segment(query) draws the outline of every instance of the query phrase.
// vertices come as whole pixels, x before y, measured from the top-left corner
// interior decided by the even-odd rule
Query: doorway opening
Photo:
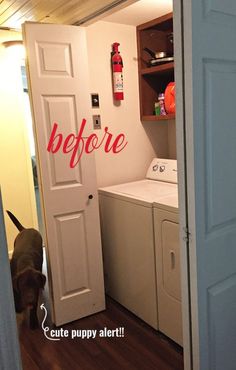
[[[43,239],[43,259],[42,272],[46,277],[46,283],[42,295],[41,300],[45,305],[48,313],[47,320],[47,324],[52,323],[51,316],[50,302],[49,295],[48,270],[47,265],[46,240],[45,229],[42,214],[42,206],[40,196],[39,182],[38,171],[38,166],[36,154],[35,141],[33,130],[33,126],[29,95],[27,78],[26,73],[26,67],[23,58],[20,70],[21,70],[23,93],[24,108],[25,120],[30,151],[31,164],[32,168],[33,184],[35,198],[37,217],[38,225],[38,229]],[[42,313],[38,312],[38,316],[42,317]]]
[[[125,163],[122,168],[123,173],[117,168],[115,175],[106,159],[101,156],[97,159],[98,166],[97,170],[99,186],[103,189],[100,198],[100,203],[102,219],[102,235],[104,251],[105,269],[105,280],[107,291],[112,296],[117,298],[118,302],[125,302],[126,307],[133,306],[133,302],[129,302],[129,298],[125,293],[125,287],[124,276],[128,278],[129,283],[132,284],[132,278],[127,271],[132,271],[122,262],[117,262],[116,259],[119,254],[124,258],[122,247],[131,235],[125,229],[137,230],[136,246],[140,240],[139,235],[140,228],[132,225],[134,211],[129,210],[130,214],[124,212],[124,208],[128,208],[127,204],[133,190],[129,185],[125,188],[128,183],[138,179],[143,179],[153,156],[148,151],[149,146],[141,146],[147,150],[141,154],[150,160],[146,162],[146,168],[143,167],[143,174],[131,175],[130,167]],[[129,133],[129,126],[137,140],[140,136],[136,131],[138,124],[143,128],[153,149],[154,157],[173,159],[177,159],[176,136],[176,124],[174,116],[165,121],[157,120],[154,111],[155,101],[158,97],[158,89],[165,89],[165,82],[170,78],[169,82],[173,81],[174,68],[169,70],[167,64],[161,64],[166,77],[161,76],[156,63],[155,68],[150,68],[150,64],[159,62],[152,56],[148,62],[145,56],[142,61],[139,89],[143,89],[143,100],[139,100],[139,96],[133,90],[133,98],[140,103],[143,121],[140,123],[140,114],[137,108],[136,122],[131,113],[128,120],[117,109],[114,113],[110,107],[111,114],[108,119],[115,121],[114,114],[119,115],[119,122],[113,123]],[[133,77],[131,73],[131,60],[137,58],[131,45],[128,52],[126,48],[126,43],[122,35],[126,33],[126,39],[137,41],[131,37],[131,27],[140,26],[140,32],[143,32],[141,43],[138,35],[139,58],[143,54],[140,49],[148,45],[148,36],[154,36],[156,31],[161,31],[158,27],[156,19],[158,15],[153,10],[151,17],[145,19],[139,18],[140,14],[130,12],[127,10],[144,5],[143,12],[148,8],[147,1],[137,1],[132,5],[106,16],[98,21],[88,25],[88,35],[89,55],[91,59],[99,53],[95,36],[101,31],[100,38],[104,41],[100,42],[99,47],[103,46],[103,50],[109,49],[109,31],[111,35],[113,29],[117,36],[113,36],[114,40],[120,43],[120,54],[125,58],[124,67],[124,94],[129,100],[129,85],[127,81]],[[180,243],[176,243],[179,233],[179,224],[178,217],[170,218],[170,212],[163,217],[169,221],[161,224],[163,213],[159,215],[159,210],[154,210],[156,218],[160,220],[159,224],[156,228],[156,237],[157,243],[164,239],[165,250],[163,256],[165,263],[158,275],[165,274],[165,287],[168,291],[169,296],[174,295],[174,300],[178,301],[178,308],[173,310],[169,321],[167,311],[171,312],[170,305],[167,301],[162,301],[162,312],[165,322],[160,331],[170,333],[177,323],[175,317],[176,311],[181,317],[181,302],[180,293],[181,289],[180,274]],[[109,99],[106,91],[107,85],[102,89],[102,81],[106,80],[109,72],[96,75],[96,69],[91,68],[90,76],[94,91],[101,91]],[[172,272],[172,267],[179,264],[178,271],[174,280],[176,284],[172,284],[168,277],[168,263]],[[105,165],[105,160],[107,168],[111,168],[110,178],[101,175],[103,171],[98,171],[101,164]],[[106,64],[106,57],[102,57],[102,50],[98,58],[98,65]],[[143,163],[137,149],[135,161],[141,167]],[[159,16],[164,16],[168,13],[173,11],[173,3],[165,3],[171,7]],[[161,45],[157,45],[151,51],[162,52]],[[117,278],[120,268],[123,274],[120,284]],[[131,159],[129,163],[133,171],[137,170]],[[124,101],[123,107],[127,108],[128,102]],[[156,6],[165,2],[155,1]],[[118,198],[123,198],[124,207]],[[121,184],[120,188],[115,188],[116,184]],[[168,33],[168,26],[166,22],[165,29]],[[136,108],[134,105],[132,109],[133,114]],[[147,24],[154,19],[153,24]],[[160,259],[157,267],[160,269]],[[138,67],[132,64],[133,69]],[[123,196],[126,190],[127,197]],[[112,268],[118,265],[117,270]],[[120,123],[124,120],[124,126]],[[113,247],[114,253],[110,252]],[[158,250],[159,256],[162,251]],[[123,289],[124,294],[119,290]],[[179,327],[183,328],[181,323]]]
[[[39,192],[37,170],[37,165],[35,157],[35,147],[32,129],[32,123],[29,102],[28,91],[25,73],[23,46],[20,44],[21,34],[17,32],[1,31],[1,40],[19,38],[19,43],[5,46],[1,46],[0,53],[1,55],[0,60],[2,77],[1,80],[1,99],[2,103],[1,116],[3,122],[1,136],[1,182],[3,203],[9,259],[11,259],[14,247],[14,241],[19,231],[7,215],[6,210],[10,210],[25,228],[33,228],[39,230],[42,236],[43,240],[45,240]],[[44,257],[43,270],[44,275],[47,275],[47,269],[45,248],[43,248]],[[44,293],[45,295],[44,301],[48,303],[48,285],[46,284]],[[23,315],[17,315],[17,320],[19,324],[23,323]]]
[[[167,51],[170,59],[166,61],[161,61],[154,55],[165,50],[165,38],[174,39],[169,27],[172,20],[168,19],[167,14],[173,11],[172,3],[165,2],[171,7],[158,15],[154,10],[149,18],[141,17],[147,8],[147,1],[137,1],[132,5],[105,17],[99,21],[87,26],[88,34],[88,51],[91,60],[95,54],[99,65],[106,64],[106,52],[113,41],[120,41],[120,53],[124,59],[124,100],[121,104],[128,112],[130,80],[137,82],[138,71],[134,61],[141,60],[139,71],[139,91],[132,90],[133,98],[137,105],[130,104],[129,116],[128,120],[118,109],[113,111],[113,107],[109,107],[110,114],[106,110],[106,117],[127,132],[131,126],[130,136],[134,136],[137,141],[142,139],[136,127],[141,127],[145,132],[149,142],[140,146],[146,150],[140,153],[136,150],[133,162],[124,163],[121,170],[114,165],[119,160],[113,159],[113,165],[116,169],[115,174],[106,157],[96,155],[97,163],[98,185],[102,188],[100,192],[100,202],[102,229],[102,238],[105,266],[105,283],[107,294],[148,322],[146,314],[139,303],[140,294],[135,294],[135,280],[141,288],[143,282],[138,280],[142,273],[137,273],[137,280],[134,274],[138,271],[136,263],[138,259],[146,261],[140,244],[148,245],[147,240],[153,242],[151,235],[155,235],[155,246],[156,264],[153,269],[157,268],[158,304],[160,322],[152,324],[158,326],[159,330],[180,344],[182,340],[181,304],[180,257],[178,207],[178,202],[173,202],[174,197],[166,199],[160,207],[161,199],[154,201],[153,211],[149,214],[151,221],[146,222],[148,216],[141,209],[140,203],[145,199],[144,190],[140,199],[137,188],[143,182],[134,181],[144,178],[153,157],[176,160],[176,132],[175,115],[157,117],[154,112],[155,104],[159,94],[164,92],[167,84],[173,82],[174,74],[174,57],[171,45]],[[93,88],[108,100],[107,86],[102,87],[102,82],[108,79],[110,71],[97,73],[96,69],[91,67],[90,76]],[[101,163],[111,169],[110,176],[103,176]],[[148,59],[143,51],[147,47],[152,50],[152,57]],[[132,47],[136,42],[136,29],[138,25],[138,52]],[[146,226],[144,233],[144,227],[131,215],[137,214]],[[129,9],[137,10],[140,5],[144,11],[138,14]],[[129,258],[135,245],[135,254],[134,259]],[[150,166],[156,169],[160,165],[156,162]],[[95,37],[99,34],[101,40],[99,45]],[[142,166],[142,175],[136,168]],[[119,121],[115,122],[115,113],[119,117]],[[132,69],[136,71],[136,76],[132,76]],[[146,161],[146,168],[142,163],[144,157]],[[141,120],[138,106],[141,105]],[[133,40],[128,45],[126,39]],[[156,5],[165,3],[156,1]],[[154,198],[159,194],[153,192]],[[133,289],[130,295],[126,292]],[[142,93],[143,99],[139,98]],[[151,284],[147,285],[150,290]],[[149,263],[149,274],[151,268]],[[143,298],[142,302],[148,300]],[[134,205],[136,199],[138,203]]]
[[[152,127],[155,125],[148,123],[146,124],[149,126],[149,130],[146,130],[147,132],[150,131],[152,134],[155,130],[155,127]],[[153,145],[155,145],[154,142],[156,140],[153,140]],[[172,129],[172,133],[173,135],[173,131]],[[159,127],[160,129],[160,124]],[[165,132],[167,131],[166,129]],[[151,134],[150,137],[152,136]],[[171,137],[171,134],[170,135]],[[151,142],[151,139],[150,140]],[[166,152],[167,154],[167,151]]]
[[[21,73],[23,88],[23,95],[24,105],[25,119],[27,130],[29,144],[32,169],[34,189],[37,213],[38,229],[43,236],[44,241],[45,239],[44,235],[45,235],[42,217],[42,210],[41,208],[38,179],[37,164],[35,148],[35,144],[33,130],[32,115],[31,117],[30,103],[28,91],[28,87],[26,73],[26,68],[23,63],[21,66]]]

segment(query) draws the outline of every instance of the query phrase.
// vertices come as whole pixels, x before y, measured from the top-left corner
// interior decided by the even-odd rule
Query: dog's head
[[[36,307],[37,305],[39,293],[40,289],[43,289],[46,282],[46,277],[39,271],[32,268],[27,268],[16,275],[13,280],[13,285],[15,304],[17,312],[21,312],[28,307],[29,308]]]

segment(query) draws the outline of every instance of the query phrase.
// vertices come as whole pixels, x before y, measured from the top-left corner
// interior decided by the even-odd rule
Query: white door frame
[[[196,293],[196,275],[192,269],[191,274],[191,280],[189,272],[189,255],[188,246],[185,239],[186,235],[187,219],[187,186],[189,187],[193,185],[186,182],[186,157],[185,148],[186,138],[184,116],[185,118],[184,91],[189,85],[190,81],[186,81],[186,77],[183,72],[184,65],[183,58],[185,38],[192,36],[186,33],[186,27],[182,27],[192,20],[184,19],[183,8],[183,0],[174,0],[174,18],[175,40],[175,75],[177,88],[177,92],[176,96],[178,108],[176,116],[177,140],[177,156],[179,161],[178,165],[179,175],[179,197],[181,205],[180,210],[181,249],[182,271],[182,290],[183,312],[184,370],[193,370],[193,361],[192,345],[194,341],[195,345],[194,348],[198,348],[198,330],[196,321],[197,315],[195,309],[197,305],[195,300],[196,294],[192,295],[190,288]],[[9,361],[9,358],[14,358],[15,362],[13,367],[6,367],[10,370],[21,369],[17,341],[16,330],[8,330],[8,335],[9,341],[6,343],[0,343],[3,349],[2,357],[3,361]],[[6,294],[12,310],[6,309],[12,313],[10,314],[14,323],[13,299],[6,290],[6,279],[10,284],[10,275],[6,273],[4,285],[2,279],[0,279],[0,288],[5,294],[4,299],[6,299]],[[4,310],[0,310],[0,324],[6,320],[6,314]],[[195,364],[194,370],[198,368],[197,364],[198,352],[194,352]],[[194,315],[195,320],[194,335],[192,326],[191,315]],[[4,271],[1,267],[4,262],[0,259],[0,271]],[[194,268],[194,257],[191,261],[191,268]],[[190,306],[190,296],[194,305]]]
[[[193,307],[192,293],[191,295],[192,282],[196,282],[196,272],[193,259],[190,267],[189,237],[191,237],[188,233],[188,194],[189,186],[193,185],[187,181],[187,167],[188,163],[186,153],[186,148],[188,140],[186,135],[185,118],[185,91],[189,83],[184,69],[185,61],[184,47],[186,35],[184,31],[186,30],[185,25],[187,21],[184,17],[183,0],[173,0],[174,42],[175,68],[176,96],[176,103],[177,107],[176,118],[176,137],[177,145],[178,173],[179,210],[180,240],[181,264],[181,279],[182,301],[183,342],[184,354],[184,370],[193,370],[193,341],[198,343],[198,337],[196,337],[198,331],[196,327],[193,335],[192,326],[193,322],[192,317],[193,313],[197,319],[197,312],[194,311],[197,306],[196,301]],[[191,267],[191,276],[190,274]],[[195,358],[196,361],[196,353]]]

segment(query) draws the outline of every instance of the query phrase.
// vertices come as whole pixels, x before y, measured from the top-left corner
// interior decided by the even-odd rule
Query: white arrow
[[[42,324],[42,328],[44,332],[45,337],[50,340],[53,341],[58,341],[61,339],[59,338],[52,338],[48,336],[47,335],[47,331],[51,330],[48,328],[50,327],[45,326],[44,328],[44,324],[47,316],[47,310],[45,306],[44,307],[44,303],[43,302],[40,306],[41,309],[45,311],[44,320],[43,318]]]

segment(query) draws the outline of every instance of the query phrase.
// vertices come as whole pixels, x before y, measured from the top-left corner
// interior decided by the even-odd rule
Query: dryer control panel
[[[170,159],[154,158],[151,163],[148,169],[146,176],[147,179],[166,182],[177,183],[177,160]]]

